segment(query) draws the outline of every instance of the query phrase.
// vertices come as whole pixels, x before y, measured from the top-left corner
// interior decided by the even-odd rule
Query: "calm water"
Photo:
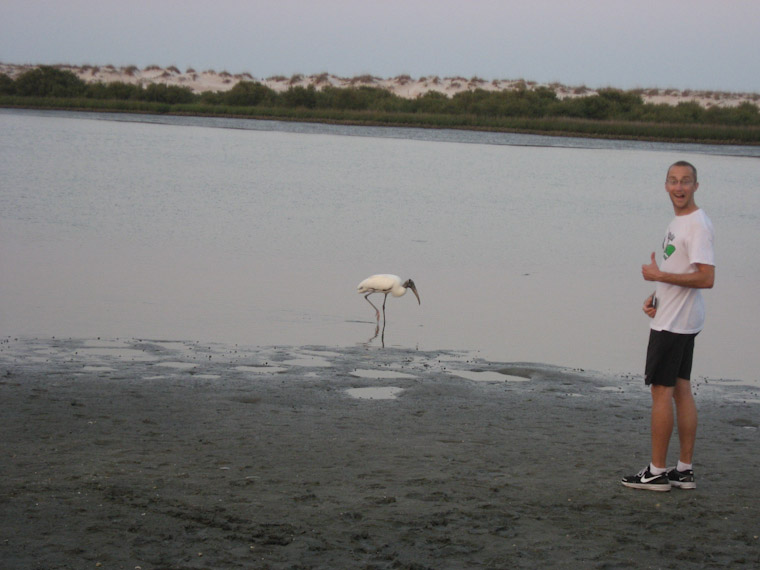
[[[129,337],[239,343],[247,345],[379,345],[372,308],[355,291],[356,284],[371,273],[388,272],[416,280],[422,301],[419,307],[412,296],[388,300],[385,347],[467,350],[496,361],[532,361],[619,373],[641,373],[649,322],[639,308],[652,287],[640,278],[640,266],[659,245],[672,211],[663,186],[666,167],[679,158],[693,161],[701,172],[697,203],[708,212],[717,230],[717,288],[706,293],[709,322],[698,340],[696,376],[739,379],[759,385],[757,349],[760,325],[758,229],[760,229],[759,148],[680,146],[408,129],[373,129],[229,120],[161,118],[48,112],[0,111],[0,335],[11,336]]]

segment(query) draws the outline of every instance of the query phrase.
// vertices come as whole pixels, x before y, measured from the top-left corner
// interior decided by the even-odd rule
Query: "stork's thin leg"
[[[385,324],[385,306],[387,299],[387,297],[388,293],[385,293],[383,305],[383,318]]]
[[[369,293],[363,298],[375,309],[376,313],[376,318],[379,323],[380,314],[379,310],[377,308],[368,298],[372,293]]]

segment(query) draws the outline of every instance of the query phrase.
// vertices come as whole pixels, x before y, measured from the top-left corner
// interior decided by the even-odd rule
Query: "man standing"
[[[645,371],[645,382],[651,389],[652,402],[651,417],[651,463],[636,475],[627,476],[622,479],[622,485],[633,488],[667,492],[673,486],[688,490],[696,488],[692,463],[697,426],[697,411],[690,384],[690,378],[695,337],[703,329],[705,310],[700,289],[713,287],[715,272],[712,223],[704,212],[695,204],[694,195],[699,187],[696,168],[688,162],[680,161],[669,167],[665,187],[674,208],[675,217],[669,224],[663,244],[663,260],[660,268],[656,262],[655,253],[651,253],[651,263],[641,266],[644,280],[656,282],[656,291],[644,301],[643,311],[652,319]],[[673,403],[675,401],[678,435],[680,445],[678,465],[673,468],[667,469],[667,452],[674,425]]]

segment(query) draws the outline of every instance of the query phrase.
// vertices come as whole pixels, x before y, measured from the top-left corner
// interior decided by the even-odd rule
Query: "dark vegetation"
[[[26,72],[15,80],[0,73],[0,106],[9,107],[75,109],[126,112],[237,116],[241,117],[363,124],[416,126],[439,128],[483,129],[598,137],[748,144],[760,144],[760,110],[756,104],[745,102],[736,107],[703,107],[695,102],[683,102],[676,105],[645,103],[639,92],[604,89],[592,95],[560,99],[553,90],[543,87],[496,91],[477,89],[448,97],[438,92],[429,92],[415,99],[405,99],[381,88],[362,85],[343,88],[328,86],[319,89],[294,85],[281,94],[258,82],[243,80],[228,91],[196,94],[186,87],[155,84],[144,86],[120,82],[87,84],[70,71],[43,66]]]

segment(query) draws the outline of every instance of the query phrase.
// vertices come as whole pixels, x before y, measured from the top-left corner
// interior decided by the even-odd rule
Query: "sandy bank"
[[[698,490],[654,493],[624,489],[618,479],[647,462],[648,398],[639,378],[609,377],[545,366],[481,362],[463,354],[352,348],[247,348],[178,342],[8,339],[0,347],[0,388],[3,437],[0,491],[0,555],[4,568],[453,568],[756,568],[760,562],[759,516],[757,390],[713,383],[696,386],[702,421],[697,464]],[[394,387],[387,399],[365,399],[348,389]]]

